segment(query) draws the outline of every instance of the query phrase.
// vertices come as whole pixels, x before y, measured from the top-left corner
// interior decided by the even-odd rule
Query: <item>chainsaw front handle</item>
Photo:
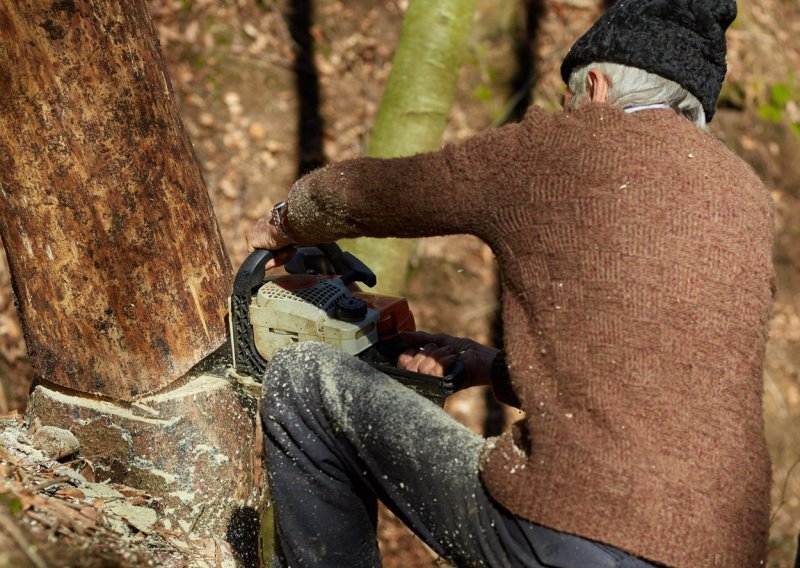
[[[249,314],[249,307],[254,290],[263,284],[265,277],[265,264],[274,257],[272,251],[261,249],[255,249],[241,265],[234,278],[232,294],[230,300],[229,313],[233,361],[233,366],[237,372],[248,375],[258,380],[262,378],[267,366],[267,362],[258,352],[255,346],[253,330]]]
[[[249,255],[240,267],[234,279],[233,286],[233,295],[247,296],[248,301],[252,295],[252,290],[264,283],[265,275],[265,264],[274,257],[273,251],[262,249],[256,249]]]

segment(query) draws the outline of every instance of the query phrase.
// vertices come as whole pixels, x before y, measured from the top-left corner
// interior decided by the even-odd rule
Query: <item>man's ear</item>
[[[610,81],[602,72],[595,68],[591,68],[588,72],[587,77],[589,99],[593,102],[607,102],[610,88]]]

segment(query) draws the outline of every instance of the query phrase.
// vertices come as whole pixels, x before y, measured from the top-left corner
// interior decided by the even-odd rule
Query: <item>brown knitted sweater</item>
[[[481,473],[491,496],[515,514],[556,529],[610,544],[655,562],[682,567],[753,567],[763,558],[768,528],[770,467],[763,431],[762,366],[774,288],[771,254],[773,223],[770,196],[751,169],[718,141],[669,109],[626,114],[607,104],[595,104],[573,112],[548,113],[531,108],[524,120],[430,154],[386,161],[365,158],[328,166],[297,181],[289,196],[288,231],[300,242],[321,242],[359,235],[413,237],[459,233],[476,234],[491,246],[501,268],[505,346],[511,384],[527,416],[508,434],[487,442]]]

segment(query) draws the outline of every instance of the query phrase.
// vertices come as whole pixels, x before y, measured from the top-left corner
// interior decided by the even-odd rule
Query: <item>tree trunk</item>
[[[401,35],[393,60],[392,69],[376,120],[367,153],[371,157],[386,158],[406,156],[438,149],[455,92],[458,76],[474,16],[475,0],[411,0],[404,19]],[[414,249],[414,240],[384,239],[360,239],[343,243],[344,247],[354,253],[378,274],[378,287],[382,292],[398,295],[404,290],[408,264]]]
[[[0,235],[5,245],[31,360],[37,376],[60,386],[126,401],[155,391],[174,381],[225,341],[227,301],[231,270],[198,163],[179,115],[145,0],[120,2],[83,0],[0,0]]]

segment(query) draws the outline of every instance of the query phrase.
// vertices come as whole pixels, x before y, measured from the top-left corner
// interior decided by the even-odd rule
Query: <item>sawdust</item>
[[[80,444],[77,438],[70,432],[63,429],[50,426],[43,426],[36,429],[31,438],[31,443],[47,455],[50,459],[57,459],[74,454],[79,450]]]
[[[22,442],[27,436],[20,423],[6,423],[0,426],[0,501],[6,505],[26,539],[37,541],[37,533],[43,530],[56,530],[61,537],[60,545],[68,558],[71,546],[85,547],[87,537],[92,544],[107,548],[110,554],[118,556],[119,566],[159,566],[157,555],[140,546],[144,540],[149,540],[155,549],[168,547],[167,541],[160,542],[153,530],[157,517],[154,509],[130,502],[145,498],[137,490],[128,490],[129,498],[113,485],[91,482],[70,466],[54,461],[34,447]],[[39,552],[48,564],[56,566],[66,565],[44,549]],[[112,554],[108,542],[116,542]]]
[[[174,484],[177,478],[175,474],[160,469],[155,466],[152,461],[144,459],[139,456],[135,456],[131,462],[131,465],[147,472],[152,475],[154,475],[164,480],[165,484],[168,485]]]
[[[221,465],[225,463],[230,462],[230,458],[219,450],[219,448],[204,444],[197,445],[193,451],[195,458],[201,454],[207,454],[212,461],[217,465]]]
[[[150,405],[167,402],[174,400],[182,399],[197,395],[210,396],[213,391],[228,388],[228,381],[218,376],[202,375],[177,388],[168,390],[151,396],[146,397],[141,401]]]
[[[76,397],[66,393],[52,390],[48,392],[48,396],[58,402],[67,406],[71,406],[82,407],[94,410],[99,414],[106,414],[128,420],[139,421],[150,424],[166,426],[170,426],[180,420],[178,417],[168,420],[164,420],[156,418],[144,417],[122,406],[98,399],[93,399],[86,397]]]
[[[230,547],[221,539],[201,539],[191,535],[190,525],[174,532],[168,523],[159,524],[159,500],[143,491],[120,484],[91,482],[82,472],[92,473],[82,458],[64,464],[54,460],[29,443],[31,438],[20,419],[0,420],[0,544],[5,544],[3,534],[13,534],[15,548],[5,547],[0,554],[0,566],[94,566],[183,568],[189,566],[201,566],[235,568],[236,562]],[[35,555],[31,556],[29,550],[34,545]]]
[[[477,483],[480,453],[485,440],[454,419],[434,403],[414,393],[398,382],[380,373],[365,363],[321,343],[305,342],[280,352],[271,363],[264,384],[264,392],[270,400],[278,399],[266,411],[284,414],[283,397],[322,409],[331,429],[356,448],[364,449],[367,455],[393,467],[382,468],[381,486],[397,500],[421,488],[411,480],[430,479],[430,486],[440,488],[443,492],[421,502],[435,503],[438,497],[444,501],[448,491],[463,484]],[[442,542],[451,542],[459,532],[459,526],[438,525],[427,527]],[[409,496],[408,510],[412,516],[422,513],[413,510]],[[292,391],[290,395],[279,393],[271,394],[272,389]],[[466,496],[449,496],[459,503]],[[433,554],[425,548],[428,563]],[[275,420],[275,416],[268,414],[267,419]]]
[[[244,236],[250,224],[284,196],[297,175],[296,101],[292,93],[292,42],[281,2],[222,3],[152,0],[150,4],[173,85],[202,166],[233,264],[239,264],[247,253]],[[795,81],[800,64],[798,3],[779,0],[740,0],[740,17],[729,34],[731,75],[743,101],[730,101],[711,127],[756,168],[774,192],[779,211],[779,256],[785,264],[784,299],[775,307],[779,318],[796,318],[800,310],[797,300],[800,224],[796,160],[777,125],[765,125],[758,117],[759,107],[768,103],[770,85]],[[315,36],[322,83],[327,158],[332,161],[362,155],[388,72],[406,0],[376,6],[374,2],[324,0],[316,6]],[[411,306],[420,327],[490,341],[492,313],[497,302],[490,251],[468,237],[450,237],[423,242],[416,257],[409,286]],[[798,456],[797,434],[800,423],[798,336],[781,321],[773,328],[767,377],[767,422],[775,464],[774,503],[777,508],[773,525],[771,567],[791,566],[800,524],[800,468],[791,469]],[[556,104],[562,87],[557,68],[566,48],[608,2],[581,0],[544,0],[528,34],[534,35],[537,64],[534,101],[549,108]],[[509,74],[507,55],[491,57],[499,46],[512,44],[506,35],[474,40],[472,60],[465,66],[447,134],[448,141],[462,139],[493,121],[493,104],[506,98],[499,81]],[[0,380],[0,412],[24,407],[31,375],[4,258],[0,253]],[[433,567],[430,555],[385,509],[381,509],[381,543],[387,568]],[[478,432],[483,424],[483,394],[469,391],[448,402],[448,409]],[[491,3],[479,4],[479,9],[491,11]],[[514,28],[513,33],[525,35],[526,29]]]
[[[280,366],[287,356],[291,362],[292,376],[301,377],[319,377],[321,395],[334,428],[345,435],[351,442],[357,443],[364,426],[363,419],[371,413],[363,412],[366,407],[375,410],[371,415],[374,420],[381,421],[381,427],[390,429],[399,433],[426,433],[426,437],[437,441],[443,453],[450,447],[448,440],[471,433],[469,429],[455,420],[430,400],[417,396],[409,396],[410,390],[398,382],[376,371],[372,367],[356,358],[317,342],[305,342],[286,349],[277,361]],[[472,444],[462,449],[466,455],[475,455],[475,464],[484,440],[479,436],[471,436]],[[281,388],[301,388],[308,394],[310,386],[304,384],[296,385],[284,379],[280,384]],[[397,445],[406,448],[413,447],[413,440],[398,439]],[[266,380],[262,386],[265,393],[274,387]],[[457,460],[452,465],[458,470],[464,465]],[[354,423],[353,415],[358,415],[358,424]],[[373,426],[367,423],[367,430]]]

